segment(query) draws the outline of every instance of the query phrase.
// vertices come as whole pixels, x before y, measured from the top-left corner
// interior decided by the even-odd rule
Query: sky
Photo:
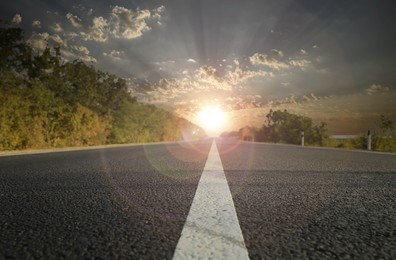
[[[60,46],[64,59],[71,61],[78,58],[100,69],[126,79],[133,95],[140,101],[164,108],[199,124],[197,114],[208,106],[219,107],[227,116],[228,120],[219,131],[235,130],[247,125],[260,127],[265,121],[265,117],[269,110],[286,109],[290,112],[311,117],[317,123],[326,121],[330,134],[362,134],[379,125],[381,113],[396,122],[396,74],[394,63],[396,59],[396,17],[394,13],[396,5],[393,1],[326,0],[281,0],[275,1],[257,0],[220,0],[126,1],[14,0],[0,3],[0,18],[24,29],[26,40],[39,52],[47,46]]]

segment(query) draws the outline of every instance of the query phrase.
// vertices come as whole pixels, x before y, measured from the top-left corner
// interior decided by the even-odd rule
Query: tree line
[[[367,149],[368,135],[363,135],[343,140],[336,140],[329,137],[326,123],[322,122],[316,126],[310,117],[293,114],[285,110],[270,110],[263,125],[259,128],[247,126],[242,128],[238,131],[226,132],[221,135],[224,137],[237,137],[242,140],[262,142],[281,143],[300,145],[302,140],[302,135],[304,135],[304,141],[306,145],[317,146],[321,146],[358,149]],[[396,135],[393,123],[390,119],[381,114],[377,129],[372,132],[371,144],[372,150],[379,151],[396,152]]]
[[[237,136],[243,140],[262,142],[282,143],[293,144],[301,144],[302,135],[304,135],[305,143],[308,145],[316,145],[320,146],[324,145],[325,141],[328,137],[326,125],[323,121],[320,125],[314,125],[312,119],[308,117],[290,113],[286,110],[275,110],[277,111],[270,110],[266,117],[265,121],[261,128],[247,126],[242,128],[237,131],[222,134],[222,136]]]
[[[79,60],[67,62],[61,57],[60,48],[47,48],[41,53],[37,52],[24,40],[23,29],[5,26],[1,26],[0,32],[0,150],[7,150],[108,144],[113,143],[135,143],[178,140],[182,138],[184,131],[192,132],[199,128],[190,122],[171,113],[153,106],[139,103],[132,97],[124,80],[106,72],[101,71]]]
[[[393,123],[390,119],[383,115],[380,115],[379,123],[376,130],[371,131],[371,146],[372,150],[376,151],[389,152],[396,152],[396,134]],[[362,149],[367,149],[368,145],[368,133],[363,135],[358,136],[344,140],[328,140],[327,145],[333,147],[345,148]]]

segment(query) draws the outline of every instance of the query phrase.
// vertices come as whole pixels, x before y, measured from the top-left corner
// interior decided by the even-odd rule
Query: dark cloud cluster
[[[71,12],[66,13],[64,17],[67,23],[64,22],[61,15],[57,12],[48,12],[58,19],[49,26],[50,31],[36,32],[34,31],[29,39],[29,41],[34,48],[41,51],[47,46],[61,48],[61,52],[66,59],[79,59],[89,62],[97,62],[99,57],[92,56],[89,47],[83,42],[92,41],[101,44],[109,43],[110,39],[125,39],[130,40],[141,37],[144,33],[151,30],[148,22],[160,22],[165,11],[165,6],[160,6],[152,10],[144,9],[130,9],[117,5],[111,8],[106,17],[102,16],[96,16],[93,9],[89,9],[82,5],[74,6],[74,10],[80,13],[80,16]],[[103,52],[103,56],[110,57],[116,60],[120,60],[122,51],[112,49],[107,52]],[[38,29],[42,28],[41,21],[35,19],[32,23],[33,28]],[[22,19],[20,15],[15,15],[13,21],[20,23]]]

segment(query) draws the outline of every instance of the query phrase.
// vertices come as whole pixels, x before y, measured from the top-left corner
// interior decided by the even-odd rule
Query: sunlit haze
[[[225,124],[227,120],[226,115],[220,108],[219,106],[205,106],[197,115],[197,121],[200,126],[204,129],[209,136],[217,136],[227,129],[225,129],[226,124]]]

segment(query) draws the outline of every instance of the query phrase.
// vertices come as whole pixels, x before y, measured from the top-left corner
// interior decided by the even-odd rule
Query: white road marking
[[[173,259],[249,259],[232,198],[215,141],[213,141],[204,170],[200,179],[192,205],[174,254]]]

